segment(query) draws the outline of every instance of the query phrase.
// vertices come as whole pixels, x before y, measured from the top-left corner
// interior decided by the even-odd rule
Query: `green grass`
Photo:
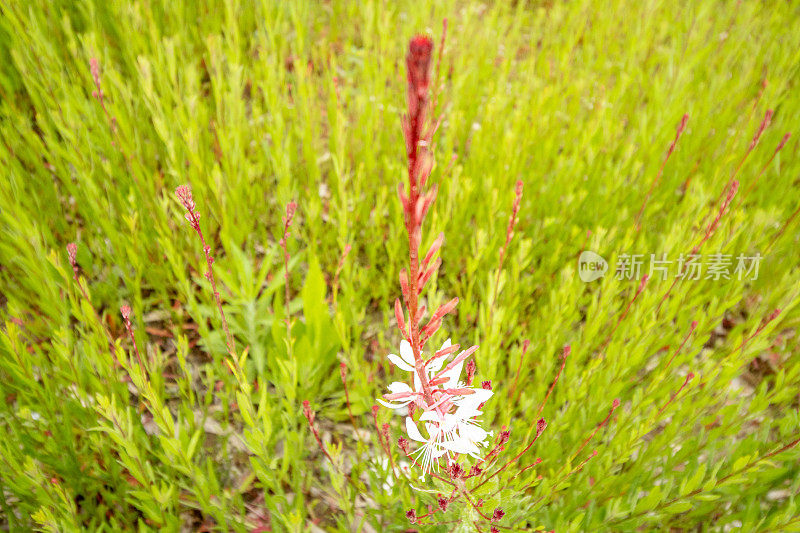
[[[443,266],[428,295],[429,309],[455,296],[461,302],[435,341],[477,342],[478,379],[492,379],[496,395],[486,407],[485,426],[512,428],[508,457],[520,450],[560,364],[561,347],[569,343],[573,351],[542,413],[549,425],[522,465],[542,457],[541,465],[499,485],[507,527],[568,531],[698,530],[799,531],[800,452],[796,446],[770,455],[800,437],[798,313],[798,180],[800,5],[796,2],[671,1],[415,2],[20,2],[0,2],[0,319],[0,526],[16,531],[195,529],[250,531],[270,517],[273,530],[405,531],[405,510],[436,502],[392,477],[372,432],[371,406],[390,381],[401,378],[384,357],[400,342],[391,311],[407,250],[397,189],[405,164],[400,122],[405,88],[403,61],[408,38],[422,30],[440,36],[442,19],[449,19],[440,106],[445,118],[436,140],[438,198],[428,218],[423,247],[444,230]],[[671,282],[652,278],[634,301],[638,280],[579,281],[576,258],[583,248],[598,252],[612,263],[623,253],[689,253],[719,209],[718,201],[769,107],[776,115],[736,177],[742,186],[702,253],[764,254],[757,281],[679,281],[661,307]],[[185,221],[173,189],[191,183],[206,236],[213,244],[220,292],[240,351],[248,347],[243,374],[231,372],[200,245]],[[491,309],[500,252],[518,178],[526,183],[518,227],[504,263],[496,305]],[[290,302],[285,302],[280,218],[292,198],[300,205],[290,235]],[[331,454],[352,483],[325,461],[302,416],[303,399],[310,399]],[[636,230],[636,217],[684,113],[691,117]],[[130,304],[137,341],[147,361],[146,374],[136,365],[118,308]],[[64,250],[75,240],[82,276],[100,320],[81,298]],[[349,424],[338,368],[345,361],[354,414],[365,431],[357,434]],[[91,57],[98,58],[109,119],[92,93]],[[524,338],[532,341],[519,377],[519,400],[508,399]],[[622,405],[585,448],[581,447],[616,399]],[[401,436],[402,419],[382,410],[378,417]],[[353,246],[334,288],[336,267],[347,244]],[[598,455],[566,480],[559,477],[596,451]],[[767,166],[785,132],[795,135]],[[469,519],[469,512],[454,509],[445,520]],[[689,371],[696,375],[671,402]],[[776,307],[782,314],[758,331]],[[699,324],[678,353],[693,320]]]

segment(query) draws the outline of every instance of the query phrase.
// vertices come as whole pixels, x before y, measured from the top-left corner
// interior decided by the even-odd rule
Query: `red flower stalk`
[[[346,374],[346,364],[342,362],[340,365],[340,375],[343,385],[349,418],[355,431],[357,427],[352,411],[351,405],[347,383]],[[357,436],[357,430],[356,433]]]
[[[314,425],[315,413],[311,408],[309,400],[303,400],[303,413],[306,419],[314,437],[319,447],[331,464],[338,468],[329,454],[323,443],[318,431]]]
[[[517,222],[517,218],[521,203],[524,183],[518,179],[515,189],[515,198],[512,207],[512,211],[508,223],[505,241],[501,249],[499,257],[499,262],[495,280],[493,296],[490,308],[491,315],[493,315],[494,307],[496,303],[498,292],[500,276],[503,266],[508,247],[514,234],[514,230]]]
[[[147,370],[143,363],[137,344],[130,319],[131,309],[128,305],[122,305],[120,310],[125,326],[133,345],[133,349],[139,363],[143,375],[146,375]]]
[[[675,137],[671,143],[663,160],[656,176],[652,182],[638,213],[636,217],[636,229],[638,230],[641,225],[641,219],[648,201],[651,196],[653,191],[663,175],[664,168],[667,162],[674,151],[678,141],[681,135],[685,129],[689,118],[688,114],[684,114],[680,123],[677,129]]]
[[[216,283],[212,267],[214,259],[211,253],[211,247],[207,245],[202,231],[199,224],[200,215],[197,211],[190,187],[185,185],[176,188],[175,193],[181,203],[186,210],[185,218],[201,239],[203,250],[206,258],[207,270],[205,277],[210,281],[226,338],[226,343],[229,354],[235,360],[236,360],[234,339],[229,329],[222,306],[221,299]]]
[[[412,348],[416,372],[420,380],[425,401],[431,405],[434,400],[422,357],[423,335],[418,325],[421,315],[418,302],[422,288],[439,267],[440,260],[429,266],[430,260],[442,242],[437,241],[425,257],[423,271],[420,267],[419,252],[422,222],[435,196],[435,189],[426,192],[425,186],[433,164],[432,155],[429,150],[431,131],[428,126],[430,70],[433,42],[429,37],[420,35],[411,40],[406,58],[408,89],[408,110],[403,122],[408,164],[408,187],[406,192],[400,185],[399,193],[403,209],[409,245],[409,269],[401,271],[401,287],[409,315],[408,328],[400,327],[405,323],[401,307],[396,305],[396,315],[401,332],[408,340]],[[428,325],[425,331],[425,338],[430,337],[440,324],[439,317]]]
[[[671,395],[670,399],[659,409],[658,413],[659,417],[663,412],[675,399],[688,384],[695,376],[694,372],[690,372],[686,377],[683,383],[675,393]]]

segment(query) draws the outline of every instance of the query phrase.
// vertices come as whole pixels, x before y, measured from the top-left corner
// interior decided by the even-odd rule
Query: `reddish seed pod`
[[[441,258],[437,258],[431,266],[425,271],[420,273],[418,287],[421,289],[430,279],[433,275],[439,268],[442,262]]]
[[[537,421],[537,438],[543,432],[547,425],[547,424],[544,418],[542,418]]]
[[[500,507],[496,508],[495,509],[492,515],[492,521],[498,521],[503,518],[504,515],[505,517],[505,513]]]
[[[406,512],[406,516],[412,524],[416,522],[417,521],[417,517],[415,509],[411,509]]]
[[[407,455],[409,454],[409,444],[408,440],[402,437],[401,436],[398,440],[398,445],[403,452]]]
[[[510,437],[510,432],[506,430],[507,431],[501,431],[499,436],[498,443],[499,445],[503,445],[509,441]]]
[[[429,249],[422,263],[423,267],[427,267],[428,263],[432,260],[433,256],[437,253],[443,243],[444,239],[444,233],[440,233],[436,240],[434,242]]]
[[[466,382],[469,387],[471,385],[475,375],[476,369],[476,364],[473,359],[467,362],[466,369]]]
[[[440,327],[442,322],[441,318],[436,320],[429,323],[422,332],[422,338],[425,340],[429,339]]]
[[[427,310],[427,308],[425,305],[421,305],[418,310],[416,323],[413,325],[417,326],[421,321],[425,314]]]
[[[399,279],[403,296],[407,304],[409,297],[409,292],[408,277],[405,269],[402,269],[399,274]]]
[[[408,337],[405,326],[405,319],[401,304],[399,299],[396,299],[394,308],[395,312],[395,316],[397,323],[399,329],[404,337]]]
[[[431,318],[430,322],[441,319],[442,318],[454,310],[460,300],[456,297],[446,303],[440,306]]]
[[[403,184],[401,182],[398,186],[398,193],[404,213],[408,213],[408,198],[405,193]]]
[[[440,496],[439,496],[437,501],[439,508],[443,512],[447,510],[448,504],[448,500]]]

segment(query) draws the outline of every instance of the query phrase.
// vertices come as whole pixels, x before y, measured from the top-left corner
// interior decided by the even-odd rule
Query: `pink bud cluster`
[[[100,72],[100,68],[98,59],[94,57],[90,59],[90,70],[96,89],[93,91],[92,96],[102,103],[104,96],[103,92],[101,88]]]
[[[79,275],[79,268],[77,262],[77,243],[72,242],[66,245],[66,250],[67,248],[69,262],[73,270],[74,278],[77,282]]]
[[[182,185],[175,188],[175,193],[180,202],[187,211],[184,217],[195,231],[199,231],[199,224],[200,214],[196,211],[196,207],[190,187],[186,185]]]

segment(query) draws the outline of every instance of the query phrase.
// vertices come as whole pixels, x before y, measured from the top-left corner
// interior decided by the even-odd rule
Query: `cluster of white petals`
[[[453,459],[459,453],[480,459],[480,448],[491,434],[480,427],[477,419],[482,413],[478,408],[494,394],[491,390],[469,387],[459,381],[466,355],[474,350],[456,355],[448,365],[442,368],[449,356],[438,357],[429,361],[424,370],[431,385],[432,403],[426,402],[421,382],[415,367],[413,352],[410,344],[404,339],[400,346],[400,355],[390,354],[388,359],[402,370],[412,373],[414,388],[403,382],[394,382],[389,385],[389,394],[385,395],[386,401],[378,399],[379,403],[391,409],[402,409],[412,403],[421,409],[422,413],[417,423],[408,415],[405,421],[406,430],[410,439],[422,444],[411,454],[422,470],[422,480],[429,471],[438,470],[439,458]],[[442,346],[440,351],[450,348],[451,342],[449,338]],[[420,431],[420,423],[425,432]]]

